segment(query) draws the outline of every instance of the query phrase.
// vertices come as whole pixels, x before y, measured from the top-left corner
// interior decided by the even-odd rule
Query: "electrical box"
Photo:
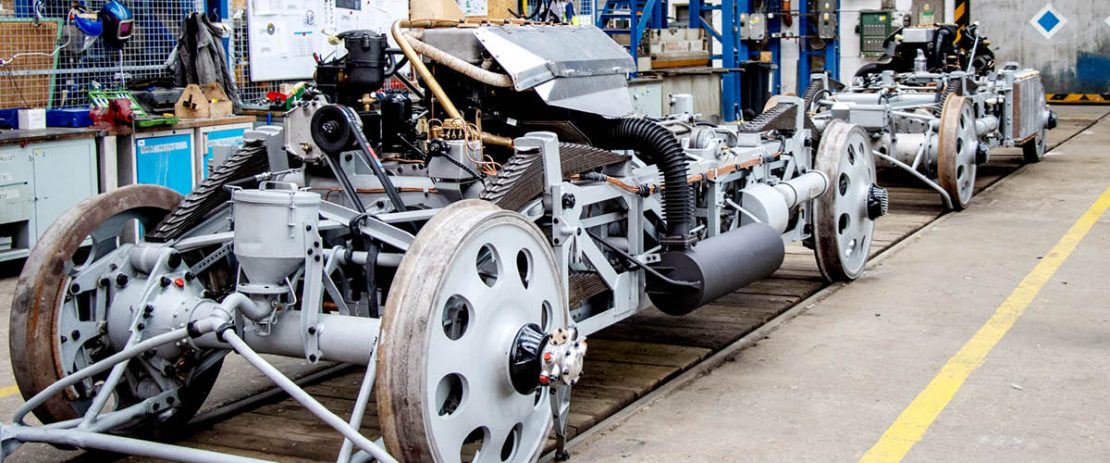
[[[885,51],[883,44],[887,37],[889,37],[893,30],[892,23],[892,16],[893,12],[882,10],[866,10],[860,12],[860,52],[862,56],[872,58],[882,56]]]
[[[663,117],[663,110],[662,83],[658,81],[636,80],[630,81],[628,89],[632,98],[633,106],[635,114],[656,118]]]
[[[818,38],[825,40],[833,40],[837,38],[838,19],[837,4],[837,0],[817,0],[816,15]]]
[[[945,23],[946,19],[945,0],[913,0],[912,5],[911,24],[915,25],[924,26]]]
[[[765,39],[767,34],[767,16],[763,13],[755,12],[753,13],[741,13],[740,18],[742,26],[740,31],[742,40],[761,41]]]

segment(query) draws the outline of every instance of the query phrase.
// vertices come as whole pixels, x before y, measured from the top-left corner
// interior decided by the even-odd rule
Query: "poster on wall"
[[[316,66],[316,59],[327,60],[345,53],[342,47],[329,43],[329,38],[347,30],[366,29],[385,34],[394,21],[406,18],[408,13],[408,0],[250,0],[247,5],[248,41],[250,80],[254,82],[266,81],[311,79]]]
[[[457,3],[466,16],[488,16],[488,0],[457,0]]]

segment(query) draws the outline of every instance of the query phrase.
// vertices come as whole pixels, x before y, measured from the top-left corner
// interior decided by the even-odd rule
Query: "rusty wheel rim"
[[[840,121],[832,121],[824,133],[816,155],[815,168],[825,174],[829,181],[829,188],[816,200],[814,218],[815,253],[820,271],[825,279],[831,281],[845,281],[857,278],[863,271],[867,262],[874,231],[874,220],[868,215],[867,202],[871,187],[876,183],[876,170],[868,136],[860,127]]]
[[[551,249],[541,231],[522,215],[499,208],[483,201],[461,201],[444,209],[423,228],[402,261],[387,301],[378,360],[379,385],[376,389],[384,440],[389,451],[404,461],[439,461],[532,462],[540,455],[552,424],[546,388],[527,394],[514,391],[508,371],[508,352],[519,327],[532,323],[545,330],[569,324],[565,293]]]
[[[102,282],[84,282],[83,287],[75,287],[70,276],[92,261],[109,253],[118,245],[120,237],[133,239],[135,233],[122,233],[126,223],[136,220],[147,227],[153,226],[180,202],[181,195],[164,187],[149,185],[133,185],[84,200],[62,215],[48,228],[28,258],[18,281],[11,312],[9,341],[16,381],[24,398],[29,398],[54,382],[93,360],[97,343],[107,344],[105,335],[97,325],[96,314],[77,315],[79,325],[74,325],[72,317],[61,315],[65,307],[78,307],[80,299]],[[84,395],[90,383],[81,388],[71,388],[64,394],[52,398],[33,412],[42,421],[48,423],[80,417],[90,399]],[[86,258],[82,258],[81,248],[87,237],[93,239]]]
[[[939,131],[937,164],[938,179],[941,186],[949,195],[954,209],[961,210],[968,206],[974,193],[977,165],[975,161],[978,142],[975,126],[975,119],[970,99],[952,93],[946,98],[941,114]]]

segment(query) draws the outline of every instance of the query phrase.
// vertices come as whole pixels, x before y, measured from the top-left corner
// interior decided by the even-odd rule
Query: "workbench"
[[[22,258],[29,254],[32,247],[56,218],[82,200],[97,194],[97,160],[96,139],[104,132],[94,129],[49,128],[37,130],[12,130],[0,131],[0,261]]]
[[[215,146],[238,146],[242,144],[242,134],[253,127],[257,118],[250,116],[230,116],[221,118],[183,120],[175,125],[144,128],[139,128],[132,133],[117,133],[101,138],[100,153],[117,153],[111,160],[102,156],[101,177],[101,188],[105,191],[120,186],[138,183],[156,184],[168,187],[184,195],[207,176],[209,160]]]

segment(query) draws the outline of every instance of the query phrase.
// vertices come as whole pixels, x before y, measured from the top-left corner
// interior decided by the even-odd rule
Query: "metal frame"
[[[1008,63],[1003,70],[982,76],[959,72],[938,74],[921,71],[899,74],[889,70],[835,92],[827,76],[816,74],[811,77],[821,81],[827,96],[811,103],[815,106],[814,122],[819,131],[832,119],[844,120],[860,126],[873,134],[875,156],[910,174],[938,192],[948,209],[955,208],[954,198],[938,183],[935,169],[938,153],[937,139],[940,135],[940,111],[944,95],[939,89],[947,89],[970,100],[973,108],[976,137],[984,154],[977,163],[989,161],[989,150],[995,147],[1012,147],[1027,142],[1031,136],[1015,137],[1015,120],[1033,119],[1038,126],[1051,128],[1053,116],[1050,110],[1039,111],[1035,101],[1025,101],[1015,105],[1015,82],[1018,75],[1040,79],[1034,70],[1018,69],[1016,63]],[[919,142],[907,145],[898,143],[898,139],[909,137]]]

